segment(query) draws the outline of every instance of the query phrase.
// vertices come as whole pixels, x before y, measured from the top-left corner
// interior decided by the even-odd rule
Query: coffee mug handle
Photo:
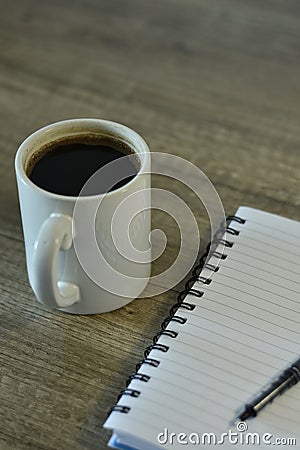
[[[72,244],[72,217],[60,214],[51,214],[47,220],[43,223],[34,246],[33,266],[33,270],[35,293],[42,303],[52,308],[63,308],[68,307],[79,301],[80,295],[79,287],[71,282],[61,281],[57,280],[57,264],[58,252],[61,250],[68,250]]]

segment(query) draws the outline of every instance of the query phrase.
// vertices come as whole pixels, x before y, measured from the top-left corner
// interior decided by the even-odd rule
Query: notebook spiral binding
[[[170,322],[175,321],[184,325],[188,319],[176,314],[178,309],[181,308],[191,311],[195,309],[196,305],[183,301],[188,294],[199,298],[203,296],[204,292],[191,287],[196,281],[206,284],[210,284],[213,279],[200,276],[200,273],[205,266],[214,272],[218,271],[220,268],[209,263],[205,263],[212,247],[216,247],[221,244],[228,248],[233,247],[233,242],[223,238],[224,232],[235,236],[239,236],[239,231],[230,226],[226,226],[228,222],[236,222],[243,225],[247,220],[237,216],[231,215],[226,217],[226,223],[221,226],[209,244],[208,244],[204,253],[201,257],[198,264],[193,268],[192,275],[186,283],[184,288],[179,294],[177,298],[177,302],[172,306],[169,312],[169,316],[165,318],[161,325],[161,329],[153,338],[153,344],[147,346],[144,353],[144,358],[136,365],[135,372],[126,380],[126,388],[121,391],[117,399],[117,402],[125,395],[137,398],[142,393],[139,390],[127,388],[132,380],[136,379],[142,382],[148,382],[152,378],[148,375],[137,372],[143,364],[148,364],[154,367],[159,367],[160,361],[156,359],[148,357],[151,351],[155,349],[165,353],[169,350],[169,346],[158,343],[160,336],[165,335],[174,340],[178,335],[177,331],[166,329]],[[107,417],[113,412],[128,413],[132,409],[128,406],[115,404],[109,411]],[[211,254],[222,260],[226,259],[227,255],[214,250]]]

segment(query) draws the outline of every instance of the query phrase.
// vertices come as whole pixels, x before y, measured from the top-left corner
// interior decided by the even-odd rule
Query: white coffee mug
[[[16,153],[15,166],[25,245],[27,268],[30,283],[38,300],[49,307],[75,314],[91,314],[102,313],[122,307],[141,294],[149,279],[151,266],[149,245],[150,225],[150,154],[147,144],[137,133],[125,126],[109,121],[97,119],[71,119],[49,125],[30,135],[21,145]],[[119,140],[132,149],[139,162],[138,173],[131,181],[119,188],[104,194],[74,197],[56,194],[42,189],[32,182],[27,174],[29,162],[40,149],[58,140],[88,133]],[[124,206],[114,227],[114,237],[111,233],[113,217],[120,206]],[[136,248],[138,258],[126,257]],[[79,225],[74,224],[74,210],[79,218]],[[79,237],[77,246],[75,245],[77,229]],[[121,251],[117,247],[118,240],[121,246]]]

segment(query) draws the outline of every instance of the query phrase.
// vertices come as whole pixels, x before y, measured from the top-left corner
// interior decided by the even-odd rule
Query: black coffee
[[[138,159],[129,146],[116,141],[86,135],[79,138],[74,137],[54,142],[41,149],[32,156],[27,167],[27,173],[31,181],[44,190],[61,195],[70,196],[87,195],[96,195],[120,188],[132,180],[139,170],[139,164]],[[104,169],[98,172],[100,168]],[[113,161],[117,161],[109,165]],[[90,178],[90,182],[86,183]]]

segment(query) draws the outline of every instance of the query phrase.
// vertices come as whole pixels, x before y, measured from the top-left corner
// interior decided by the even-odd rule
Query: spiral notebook
[[[115,448],[153,450],[161,448],[170,449],[196,448],[218,446],[225,449],[242,448],[271,448],[281,443],[288,448],[300,448],[300,382],[261,411],[257,417],[241,423],[233,422],[245,404],[252,400],[283,370],[295,361],[300,354],[300,223],[286,218],[246,207],[240,207],[228,225],[227,232],[219,244],[225,244],[225,251],[221,259],[218,244],[195,281],[189,282],[187,295],[181,297],[171,312],[171,317],[166,320],[162,330],[154,339],[154,344],[147,349],[143,363],[131,377],[127,388],[122,391],[118,402],[112,409],[104,425],[113,432],[109,445]],[[216,262],[215,271],[211,274]]]

